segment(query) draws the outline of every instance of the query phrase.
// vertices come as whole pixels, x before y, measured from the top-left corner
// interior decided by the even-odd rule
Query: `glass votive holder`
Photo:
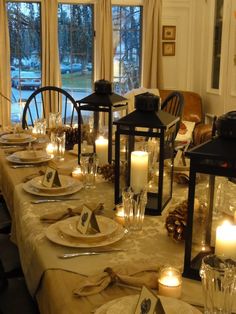
[[[46,150],[47,154],[52,156],[53,158],[54,154],[55,147],[54,143],[48,143],[46,147]]]
[[[159,294],[164,296],[171,297],[179,299],[181,297],[182,289],[182,276],[180,272],[177,268],[170,266],[165,266],[160,269],[160,270],[158,278],[158,288]]]
[[[72,177],[81,181],[83,181],[83,174],[80,166],[79,165],[75,167],[74,168],[72,171]]]
[[[116,207],[115,217],[115,221],[116,221],[120,224],[124,226],[125,224],[125,216],[123,204],[117,204]]]

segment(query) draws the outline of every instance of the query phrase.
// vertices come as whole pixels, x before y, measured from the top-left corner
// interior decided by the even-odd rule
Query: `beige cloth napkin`
[[[158,273],[159,267],[156,265],[151,265],[144,262],[138,265],[135,263],[128,265],[115,269],[109,267],[105,268],[101,274],[96,275],[85,278],[79,282],[77,287],[73,290],[73,294],[77,296],[87,296],[99,293],[105,289],[111,284],[119,283],[123,284],[137,287],[141,287],[144,285],[151,289],[158,289]]]
[[[82,214],[81,213],[83,208],[83,203],[82,205],[74,208],[58,209],[42,215],[40,216],[40,220],[47,223],[52,223],[71,217]],[[92,203],[88,203],[84,204],[92,209],[94,209],[96,214],[100,214],[103,208],[103,203],[95,204],[91,202]]]

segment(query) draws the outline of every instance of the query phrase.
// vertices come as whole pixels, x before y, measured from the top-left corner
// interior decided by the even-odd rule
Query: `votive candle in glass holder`
[[[55,147],[53,143],[48,143],[46,149],[47,154],[52,155],[50,156],[54,156],[54,153]]]
[[[158,282],[158,286],[159,294],[164,296],[176,298],[180,298],[181,297],[182,289],[182,277],[180,272],[177,268],[170,266],[165,266],[163,267],[162,267],[159,273]]]
[[[126,224],[125,223],[125,217],[123,204],[120,204],[116,205],[116,207],[115,220],[122,225]]]
[[[81,181],[83,181],[83,176],[82,171],[80,166],[76,166],[73,170],[72,173],[72,177],[77,179]]]

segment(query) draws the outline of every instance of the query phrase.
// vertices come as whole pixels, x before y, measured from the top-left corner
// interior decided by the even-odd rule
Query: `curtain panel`
[[[112,32],[112,11],[111,0],[98,0],[96,10],[97,14],[96,33],[96,52],[95,56],[96,60],[96,67],[95,80],[104,79],[109,80],[107,81],[112,81],[113,77],[113,55]]]
[[[58,39],[58,0],[41,0],[42,24],[42,82],[42,86],[54,86],[61,87],[61,78],[59,58]],[[53,107],[53,104],[58,102],[52,102],[52,109],[53,113],[57,111],[57,109]],[[49,106],[46,105],[46,112],[47,117],[49,113]],[[45,102],[46,104],[50,99],[46,99]]]
[[[162,0],[144,0],[143,15],[143,48],[142,61],[143,59],[142,66],[142,86],[148,88],[158,88],[158,77],[160,73],[160,66],[159,68],[160,63],[159,56],[161,36],[161,22],[162,4]]]
[[[9,37],[8,22],[6,6],[6,0],[0,0],[0,125],[5,126],[10,124],[11,100],[11,88],[10,67],[10,42]]]

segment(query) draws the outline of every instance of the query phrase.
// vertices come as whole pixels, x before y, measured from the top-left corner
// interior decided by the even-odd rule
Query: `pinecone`
[[[165,226],[168,232],[168,235],[172,237],[175,241],[180,241],[184,240],[185,236],[185,229],[187,221],[187,216],[188,204],[187,200],[185,200],[178,205],[177,205],[173,211],[169,213],[166,219]]]
[[[99,167],[99,171],[98,169],[99,174],[101,174],[104,179],[111,182],[114,182],[115,178],[115,165],[113,164],[106,164],[104,165]]]

